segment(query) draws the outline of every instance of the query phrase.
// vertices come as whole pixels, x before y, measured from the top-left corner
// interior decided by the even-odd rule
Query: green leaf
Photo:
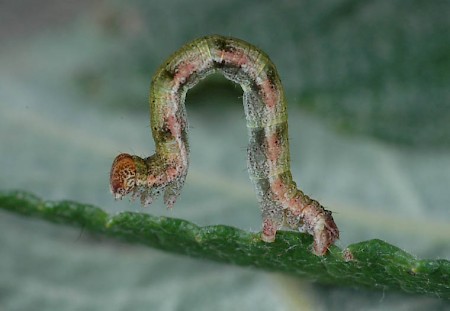
[[[244,266],[251,266],[267,270],[280,271],[299,276],[325,284],[352,286],[386,290],[399,290],[409,293],[433,295],[442,298],[450,299],[450,262],[446,260],[420,260],[396,247],[380,240],[375,239],[350,245],[343,251],[333,245],[328,255],[321,257],[314,256],[310,250],[312,239],[309,235],[293,232],[279,232],[275,243],[268,244],[261,241],[258,233],[253,233],[222,225],[201,227],[184,220],[131,212],[124,212],[114,216],[110,216],[98,207],[69,201],[51,202],[41,200],[35,196],[26,192],[15,192],[0,192],[0,208],[19,214],[45,219],[52,222],[78,226],[93,233],[99,233],[171,252]]]

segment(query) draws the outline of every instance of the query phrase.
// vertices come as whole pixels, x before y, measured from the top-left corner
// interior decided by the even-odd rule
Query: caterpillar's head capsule
[[[145,166],[144,160],[140,157],[124,153],[117,156],[113,162],[110,174],[110,190],[116,199],[120,199],[131,192],[135,191],[138,185],[142,169],[141,165]]]

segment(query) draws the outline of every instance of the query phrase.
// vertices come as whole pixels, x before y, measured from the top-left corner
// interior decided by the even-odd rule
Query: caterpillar
[[[134,198],[139,197],[144,206],[149,205],[162,191],[164,203],[171,209],[180,193],[187,174],[189,161],[188,123],[184,101],[187,91],[208,75],[217,71],[221,72],[226,78],[239,84],[243,90],[243,101],[249,137],[247,165],[250,177],[254,185],[261,210],[263,219],[261,239],[266,242],[274,242],[277,230],[285,226],[313,235],[313,253],[319,256],[325,255],[329,247],[339,236],[339,231],[332,217],[332,213],[321,206],[317,201],[310,198],[297,188],[290,171],[290,157],[288,139],[287,106],[281,81],[274,64],[265,53],[249,43],[239,39],[217,35],[211,35],[190,42],[174,53],[157,71],[152,79],[149,96],[151,129],[156,148],[155,154],[144,159],[138,156],[125,153],[119,154],[114,160],[110,174],[110,190],[117,200],[128,194]]]

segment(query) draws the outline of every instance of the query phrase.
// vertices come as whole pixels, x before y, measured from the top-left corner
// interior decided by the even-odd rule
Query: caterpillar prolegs
[[[185,181],[189,163],[188,124],[184,102],[187,90],[193,87],[202,79],[214,72],[219,71],[228,79],[239,84],[243,90],[243,101],[249,137],[247,169],[255,187],[263,218],[262,240],[269,242],[274,241],[277,230],[284,226],[307,232],[314,237],[313,252],[318,255],[324,255],[329,247],[340,235],[330,211],[325,210],[317,201],[311,199],[298,189],[291,175],[286,104],[283,88],[275,66],[266,54],[247,42],[233,38],[214,35],[192,41],[173,54],[157,71],[152,80],[150,91],[151,128],[157,151],[150,157],[143,159],[135,155],[121,154],[116,157],[113,163],[110,175],[110,189],[117,200],[130,193],[135,197],[139,196],[143,205],[149,205],[158,194],[164,191],[164,202],[169,208],[173,206]]]

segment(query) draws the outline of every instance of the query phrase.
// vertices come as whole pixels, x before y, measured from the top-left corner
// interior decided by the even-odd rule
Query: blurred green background
[[[191,168],[181,197],[174,210],[167,211],[159,200],[149,208],[142,209],[137,202],[114,202],[108,190],[109,168],[116,153],[128,152],[145,156],[152,153],[147,100],[150,79],[159,64],[183,44],[197,37],[215,33],[239,37],[263,49],[277,66],[287,93],[293,174],[300,187],[335,213],[335,218],[342,232],[339,247],[366,239],[381,238],[421,258],[450,258],[450,35],[450,1],[355,1],[333,0],[319,1],[131,1],[28,1],[1,1],[0,6],[0,189],[24,189],[50,200],[68,199],[98,205],[110,213],[129,210],[187,219],[200,225],[225,224],[253,231],[261,229],[259,210],[246,170],[246,131],[239,87],[218,76],[208,78],[187,94],[187,106],[191,128]],[[450,308],[449,304],[433,298],[317,285],[287,276],[181,257],[140,246],[123,244],[73,229],[21,217],[0,211],[0,310],[344,310],[348,309],[381,310],[437,310]]]

